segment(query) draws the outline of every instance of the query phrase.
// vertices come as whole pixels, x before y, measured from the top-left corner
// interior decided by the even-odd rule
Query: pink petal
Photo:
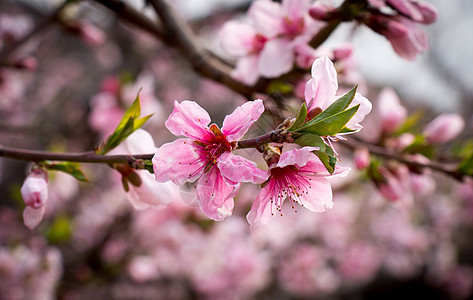
[[[138,170],[137,172],[142,180],[142,184],[138,187],[130,185],[130,190],[128,194],[128,197],[135,209],[140,210],[147,208],[149,206],[164,206],[170,203],[174,199],[178,196],[178,191],[176,186],[170,182],[162,183],[154,181],[154,176],[147,171],[143,170]]]
[[[286,152],[282,154],[277,165],[277,167],[283,168],[283,167],[291,165],[295,165],[299,167],[304,167],[312,156],[316,157],[310,152],[320,149],[317,147],[303,147],[305,148],[298,149],[294,149],[290,151]]]
[[[259,118],[264,111],[264,106],[262,100],[258,99],[244,104],[235,109],[235,111],[229,115],[225,117],[223,122],[222,131],[226,136],[229,141],[236,141],[242,138],[247,131]]]
[[[302,17],[307,13],[309,8],[309,4],[310,4],[308,0],[283,0],[282,3],[282,9],[286,16],[293,20],[297,20]]]
[[[277,192],[274,185],[270,182],[261,190],[252,206],[250,211],[246,217],[251,229],[267,224],[271,219],[273,215],[272,208],[271,198],[275,197]]]
[[[165,125],[171,133],[177,136],[181,136],[182,135],[194,140],[205,140],[211,133],[208,129],[207,125],[210,123],[211,119],[208,113],[194,101],[184,101],[180,102],[175,101],[173,111],[165,123]]]
[[[349,106],[349,108],[350,108],[359,104],[360,105],[357,111],[354,116],[350,119],[346,125],[348,128],[353,129],[358,131],[362,129],[364,127],[358,123],[363,121],[366,115],[371,111],[372,107],[372,105],[370,101],[359,93],[356,93],[352,102]]]
[[[251,26],[249,24],[237,21],[228,21],[219,33],[222,49],[229,54],[237,57],[244,56],[248,54],[253,51],[254,43],[253,43],[256,33],[255,29]]]
[[[165,144],[158,148],[152,160],[155,177],[158,182],[165,182],[170,180],[176,184],[181,185],[185,183],[194,181],[202,175],[206,161],[205,153],[202,157],[200,156],[200,149],[194,145],[192,141],[188,139],[178,139],[171,143]]]
[[[260,57],[258,63],[258,69],[260,74],[265,77],[272,78],[278,77],[288,72],[293,68],[294,60],[294,47],[290,40],[285,38],[278,38],[271,40],[267,41],[263,49],[260,54]]]
[[[222,220],[231,215],[234,205],[233,197],[238,193],[239,188],[239,184],[229,185],[223,177],[217,167],[213,167],[210,171],[206,172],[199,180],[197,184],[196,191],[197,198],[201,209],[207,217],[217,221]]]
[[[255,54],[254,55],[244,56],[237,60],[235,67],[231,72],[231,76],[237,80],[248,85],[254,85],[258,79],[260,75],[257,70],[258,65],[259,55]]]
[[[29,206],[26,206],[23,212],[23,218],[25,226],[32,230],[40,223],[43,217],[45,209],[45,205],[42,206],[36,209]]]
[[[151,135],[146,131],[142,129],[138,129],[129,136],[123,143],[128,151],[128,154],[141,154],[154,153],[157,149],[155,145],[154,141]]]
[[[323,109],[327,108],[332,103],[331,101],[335,95],[338,88],[337,75],[335,68],[331,60],[326,56],[322,56],[314,61],[311,69],[312,79],[306,84],[305,99],[309,110],[319,107]]]
[[[423,17],[421,13],[417,7],[409,0],[387,0],[386,2],[393,6],[396,10],[405,15],[411,18],[412,20],[417,21],[422,21]]]
[[[330,184],[326,178],[316,177],[313,176],[309,182],[310,183],[308,193],[301,193],[299,200],[302,206],[314,212],[322,212],[332,208],[333,207],[332,196],[332,190]]]
[[[254,22],[255,26],[257,32],[263,35],[268,38],[276,37],[282,30],[282,26],[283,16],[280,4],[270,1],[258,0],[254,1],[248,11],[248,17]]]
[[[257,184],[264,182],[269,176],[267,171],[259,169],[256,164],[256,163],[240,156],[235,155],[230,152],[226,152],[219,158],[218,163],[218,167],[223,177],[228,179],[233,182],[251,182]]]
[[[25,180],[20,190],[23,200],[26,205],[37,209],[43,206],[46,202],[48,198],[48,189],[47,182],[44,176],[39,175],[35,175],[35,173],[31,173]]]

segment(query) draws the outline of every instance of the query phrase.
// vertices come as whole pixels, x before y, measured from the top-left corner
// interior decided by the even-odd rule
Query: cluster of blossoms
[[[229,54],[238,57],[235,68],[232,73],[235,78],[252,86],[260,76],[268,78],[276,78],[288,72],[293,68],[294,62],[298,62],[307,55],[310,40],[321,27],[322,23],[315,20],[308,15],[310,0],[294,1],[284,0],[280,3],[264,0],[259,0],[252,2],[248,12],[248,17],[253,23],[249,24],[241,21],[230,21],[225,24],[220,33],[221,42],[223,50]]]
[[[267,223],[276,210],[281,210],[283,202],[287,197],[293,204],[298,203],[311,211],[322,212],[333,207],[331,187],[326,178],[330,175],[318,157],[312,153],[318,147],[305,147],[280,154],[279,149],[268,144],[258,146],[262,153],[269,168],[267,172],[257,167],[256,163],[232,153],[238,146],[238,142],[259,118],[264,111],[263,100],[255,100],[238,107],[233,113],[225,117],[221,130],[216,124],[210,124],[210,115],[194,101],[175,102],[173,111],[165,123],[166,127],[176,136],[182,135],[186,137],[159,147],[153,159],[153,164],[156,180],[160,182],[171,181],[176,184],[181,185],[187,182],[195,182],[196,198],[203,212],[211,219],[221,220],[231,215],[234,207],[233,197],[237,194],[242,182],[262,183],[262,189],[246,218],[253,227]],[[314,62],[312,69],[312,78],[307,83],[305,95],[306,104],[309,109],[308,121],[331,105],[336,99],[335,95],[338,88],[336,70],[328,57],[322,57]],[[350,132],[358,131],[363,127],[359,124],[371,109],[371,102],[356,92],[350,107],[359,107],[355,115],[347,121],[346,127],[350,128]],[[336,167],[332,175],[346,174],[347,168]]]

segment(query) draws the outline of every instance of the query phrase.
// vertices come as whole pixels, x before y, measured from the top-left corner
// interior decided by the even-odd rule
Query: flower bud
[[[82,39],[88,44],[92,46],[95,46],[103,44],[106,38],[104,32],[100,29],[91,23],[86,21],[80,20],[73,20],[65,23],[64,25],[67,30],[72,33],[78,35]]]
[[[378,108],[379,114],[381,118],[382,128],[383,132],[388,134],[394,132],[401,124],[405,122],[407,115],[407,111],[405,107],[401,105],[400,101],[397,95],[393,90],[389,88],[384,88],[381,92],[379,96],[379,104]]]
[[[364,169],[368,167],[370,163],[370,154],[367,148],[359,148],[355,150],[354,155],[354,161],[356,168],[360,170]]]
[[[431,4],[426,2],[413,2],[413,5],[415,5],[422,15],[423,19],[423,20],[419,22],[425,24],[430,24],[436,21],[438,16],[438,12],[436,8]]]
[[[310,7],[309,11],[309,15],[313,18],[317,20],[325,21],[329,21],[332,17],[334,8],[326,4],[327,3],[316,2]]]
[[[449,141],[453,139],[464,129],[465,123],[461,116],[455,113],[451,113],[447,114],[442,114],[438,116],[425,127],[424,132],[427,142],[434,144],[444,143]]]
[[[48,198],[47,179],[47,173],[39,168],[35,168],[31,173],[26,179],[23,184],[20,191],[24,202],[27,205],[23,213],[24,223],[28,228],[33,229],[37,226],[42,219],[44,212],[45,208],[45,204]]]

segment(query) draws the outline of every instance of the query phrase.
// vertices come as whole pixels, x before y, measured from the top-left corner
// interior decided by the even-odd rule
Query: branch
[[[395,160],[408,166],[423,169],[430,169],[442,173],[451,177],[461,182],[466,175],[459,172],[454,168],[448,166],[435,161],[432,161],[428,163],[422,163],[412,160],[407,157],[397,153],[392,152],[387,149],[383,147],[379,146],[356,139],[351,139],[350,141],[346,140],[346,141],[341,140],[337,142],[351,149],[354,149],[363,147],[367,148],[370,153],[386,158]]]
[[[107,163],[105,164],[121,163],[133,165],[137,160],[151,160],[154,154],[126,155],[99,155],[94,153],[93,151],[80,153],[60,153],[43,151],[29,150],[8,147],[0,145],[0,157],[5,157],[19,160],[23,160],[37,162],[48,160],[53,161],[64,161],[88,163]]]

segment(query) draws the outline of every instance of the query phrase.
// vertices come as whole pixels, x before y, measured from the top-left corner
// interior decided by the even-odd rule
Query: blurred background
[[[351,152],[337,145],[343,166],[353,167],[349,176],[333,181],[335,207],[326,213],[314,214],[302,208],[295,211],[289,206],[267,226],[251,231],[245,217],[259,188],[245,184],[237,197],[233,216],[222,222],[209,221],[189,199],[186,186],[169,206],[135,210],[133,196],[123,189],[119,173],[106,165],[84,164],[82,168],[90,183],[83,183],[64,173],[49,172],[49,195],[44,219],[35,230],[24,227],[22,216],[24,205],[19,189],[33,164],[0,157],[0,299],[365,299],[395,299],[415,295],[436,299],[469,299],[473,290],[473,181],[460,182],[440,174],[409,175],[400,183],[401,201],[389,202],[366,177],[354,167]],[[58,19],[45,21],[62,2],[51,0],[0,1],[0,53],[46,22],[40,32],[16,49],[0,66],[0,144],[8,147],[64,152],[81,152],[96,149],[113,130],[140,90],[142,115],[155,114],[144,127],[152,136],[157,147],[174,139],[163,125],[175,100],[194,100],[207,110],[217,124],[236,107],[248,100],[217,83],[197,75],[178,51],[171,49],[150,35],[117,19],[113,12],[91,0],[68,5]],[[424,28],[429,38],[430,49],[410,62],[398,57],[384,37],[364,27],[351,23],[341,25],[322,47],[330,47],[349,42],[354,46],[353,59],[363,92],[373,103],[373,111],[359,137],[367,139],[380,133],[376,105],[380,90],[391,86],[410,113],[421,112],[419,127],[443,112],[457,112],[467,121],[460,140],[473,139],[473,77],[469,74],[473,61],[473,2],[466,0],[453,1],[431,0],[440,13],[437,22]],[[219,47],[218,30],[230,19],[243,19],[250,1],[211,1],[179,0],[172,3],[176,11],[186,19],[208,48],[220,55],[224,55]],[[253,137],[276,127],[278,118],[266,113],[248,133]],[[153,18],[153,10],[140,1],[124,1]],[[289,111],[297,109],[301,99],[287,99]],[[239,154],[261,161],[256,152],[239,150]]]

